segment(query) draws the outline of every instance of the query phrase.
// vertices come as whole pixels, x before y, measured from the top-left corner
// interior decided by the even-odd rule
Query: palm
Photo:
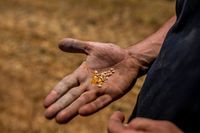
[[[79,52],[88,54],[86,61],[81,64],[81,66],[70,75],[66,76],[54,89],[47,97],[45,101],[45,106],[48,107],[46,111],[46,116],[49,118],[56,116],[56,120],[60,123],[65,123],[67,122],[78,114],[84,115],[88,115],[94,113],[125,94],[129,90],[131,86],[134,82],[137,76],[138,72],[138,67],[134,59],[129,57],[128,53],[124,50],[115,45],[111,44],[98,43],[90,42],[81,42],[70,39],[67,39],[61,43],[60,48],[67,52]],[[111,69],[114,69],[114,72],[108,76],[104,82],[92,82],[94,75],[94,71],[98,71],[98,73],[102,73]]]

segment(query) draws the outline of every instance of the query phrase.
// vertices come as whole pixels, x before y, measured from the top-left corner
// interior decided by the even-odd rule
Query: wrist
[[[131,58],[135,60],[136,60],[137,63],[139,67],[139,76],[141,76],[145,74],[146,74],[154,60],[155,60],[160,50],[161,45],[160,43],[156,43],[152,42],[148,44],[144,44],[142,41],[141,43],[139,43],[133,46],[126,49],[129,56]]]

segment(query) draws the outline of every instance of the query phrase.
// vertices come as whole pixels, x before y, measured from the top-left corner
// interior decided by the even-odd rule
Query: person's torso
[[[195,122],[194,120],[199,118],[200,106],[200,40],[200,0],[177,0],[176,10],[177,14],[177,20],[174,26],[170,30],[166,38],[162,47],[159,55],[151,67],[147,75],[147,77],[139,95],[138,100],[137,106],[134,115],[137,116],[158,119],[170,120],[183,129],[187,132],[191,131],[196,128]]]

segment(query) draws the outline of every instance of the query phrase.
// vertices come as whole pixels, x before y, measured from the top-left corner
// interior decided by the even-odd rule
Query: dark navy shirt
[[[185,132],[192,133],[197,131],[198,133],[199,129],[198,124],[200,120],[200,0],[177,0],[176,9],[177,16],[177,20],[173,27],[169,31],[162,47],[159,55],[152,65],[147,74],[147,76],[143,86],[139,94],[136,106],[130,118],[130,120],[136,117],[143,117],[160,120],[169,120],[175,124]]]

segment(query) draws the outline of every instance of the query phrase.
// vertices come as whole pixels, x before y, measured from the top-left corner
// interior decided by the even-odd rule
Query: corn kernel
[[[98,87],[102,87],[103,83],[107,81],[105,80],[109,80],[107,79],[115,72],[114,68],[110,68],[109,70],[99,73],[98,72],[97,70],[94,70],[94,75],[92,76],[91,83],[93,84],[97,84]]]
[[[100,84],[96,85],[100,88],[103,86]]]
[[[99,72],[96,70],[93,72],[96,74]]]

